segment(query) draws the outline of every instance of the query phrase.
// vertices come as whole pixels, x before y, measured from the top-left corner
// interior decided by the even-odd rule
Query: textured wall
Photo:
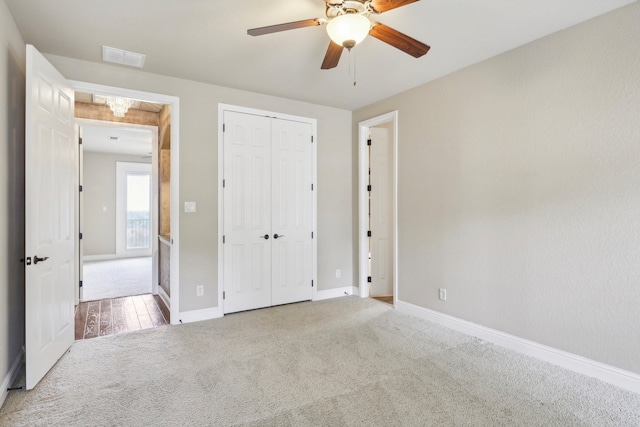
[[[151,163],[151,159],[138,156],[89,152],[84,152],[83,213],[83,251],[85,256],[100,255],[116,255],[116,162]],[[106,206],[106,212],[102,208]]]
[[[640,4],[634,4],[539,40],[354,113],[354,123],[395,109],[399,110],[399,299],[638,373],[640,371],[640,123]],[[448,289],[448,302],[438,301],[438,288]]]

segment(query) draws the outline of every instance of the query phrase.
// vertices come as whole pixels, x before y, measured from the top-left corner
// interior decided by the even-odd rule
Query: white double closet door
[[[312,125],[308,123],[229,111],[224,111],[223,212],[223,266],[224,312],[228,313],[312,299],[314,262],[313,239],[313,158]]]

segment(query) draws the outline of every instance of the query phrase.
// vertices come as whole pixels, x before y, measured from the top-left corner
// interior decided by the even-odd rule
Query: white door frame
[[[312,181],[314,186],[314,190],[312,194],[312,225],[314,236],[312,243],[312,278],[313,282],[312,295],[312,300],[316,299],[318,290],[317,269],[317,188],[317,146],[318,142],[317,133],[317,120],[305,117],[291,115],[227,104],[219,103],[218,108],[218,230],[218,305],[220,317],[224,315],[224,306],[223,293],[224,289],[223,252],[223,246],[222,237],[224,233],[224,220],[223,216],[224,210],[223,186],[224,172],[223,168],[224,162],[224,134],[223,130],[224,118],[224,111],[230,111],[267,117],[301,122],[310,124],[312,128],[312,136],[313,140],[312,147]]]
[[[171,251],[170,274],[171,291],[170,300],[170,312],[171,324],[179,324],[179,318],[179,217],[180,213],[179,204],[179,97],[166,95],[98,84],[70,80],[69,82],[75,91],[85,92],[95,94],[116,96],[135,99],[153,103],[170,105],[171,109],[171,173],[170,186],[171,198],[170,207],[171,219],[170,223],[171,231]],[[75,274],[78,275],[78,269]]]
[[[398,278],[397,257],[398,253],[397,232],[397,158],[398,136],[398,114],[397,110],[360,122],[358,128],[359,132],[358,143],[359,169],[358,191],[359,203],[359,296],[364,298],[369,296],[368,271],[368,238],[367,234],[368,228],[368,193],[367,189],[369,161],[367,141],[369,134],[369,128],[389,122],[393,123],[392,136],[392,194],[393,254],[393,287],[394,309],[398,300]]]

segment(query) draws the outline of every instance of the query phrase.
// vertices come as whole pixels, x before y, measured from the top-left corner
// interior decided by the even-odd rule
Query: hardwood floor
[[[87,339],[160,326],[169,324],[169,313],[159,297],[155,297],[150,294],[136,296],[81,302],[76,306],[75,319],[75,340]]]
[[[393,304],[393,295],[389,296],[377,296],[371,297],[376,300],[390,304]]]

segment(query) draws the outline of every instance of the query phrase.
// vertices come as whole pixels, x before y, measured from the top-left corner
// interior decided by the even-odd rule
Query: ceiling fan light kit
[[[332,18],[327,25],[327,33],[333,42],[350,50],[352,48],[364,40],[368,34],[371,26],[369,19],[361,14],[353,13],[349,13]]]
[[[422,56],[428,52],[429,46],[381,23],[371,21],[368,17],[372,14],[378,14],[419,1],[420,0],[325,0],[326,7],[325,12],[326,18],[316,18],[250,29],[246,32],[250,35],[257,36],[311,26],[327,25],[327,32],[331,40],[320,69],[330,69],[336,67],[344,48],[350,50],[369,35],[417,58]]]

